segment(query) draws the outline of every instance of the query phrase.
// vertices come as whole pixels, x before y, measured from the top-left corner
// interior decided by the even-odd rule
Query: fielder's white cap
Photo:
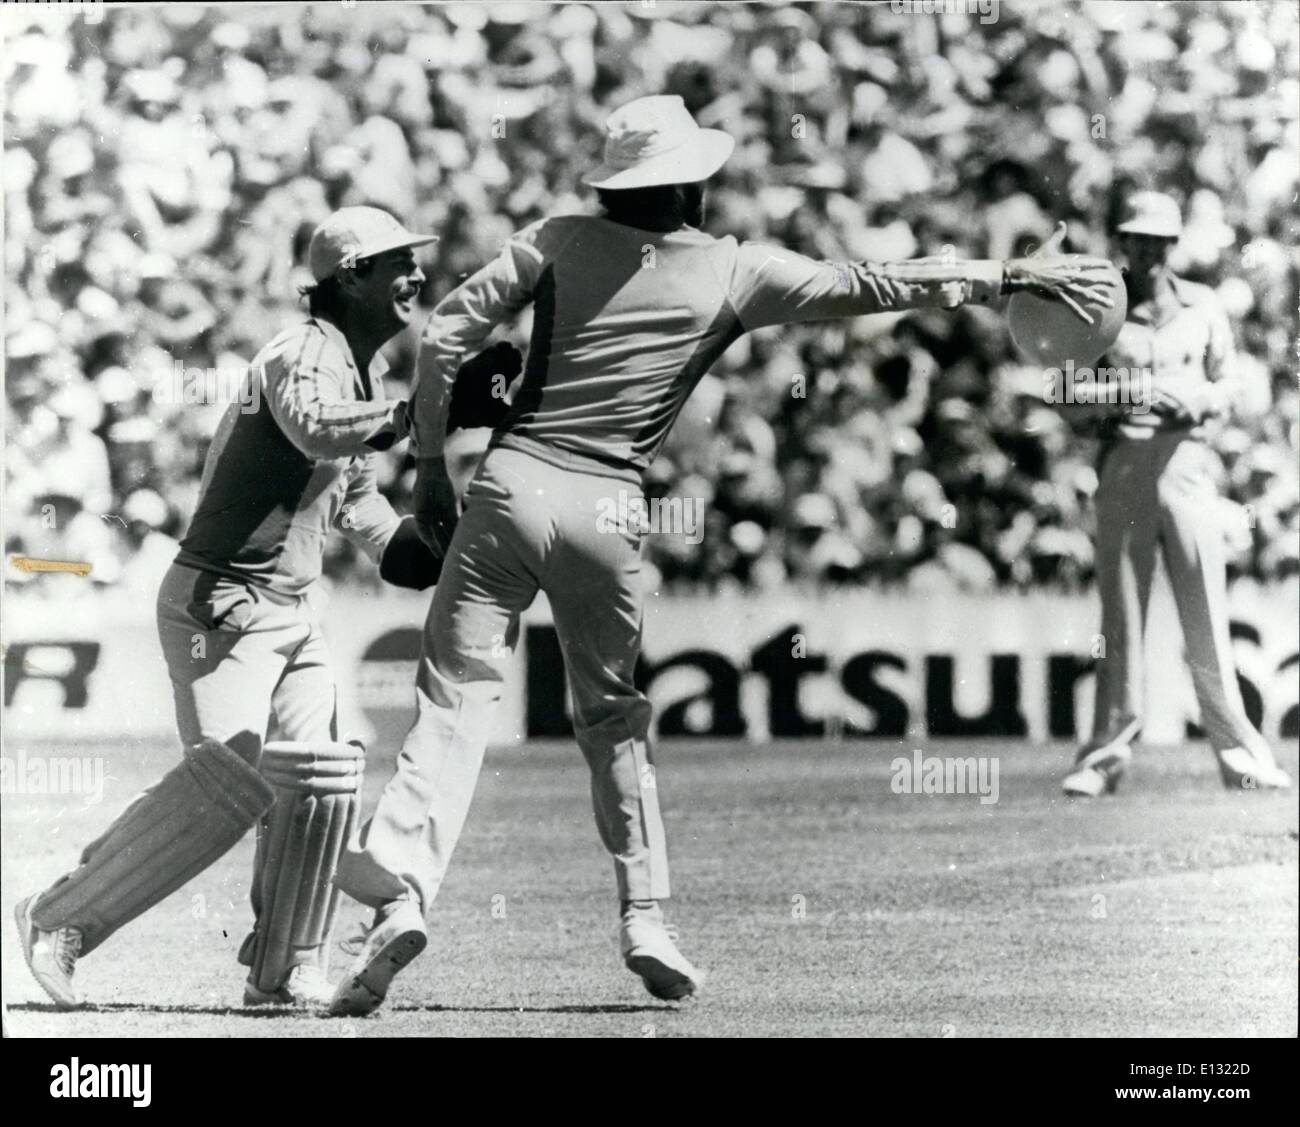
[[[701,128],[695,121],[679,95],[660,95],[637,99],[617,109],[607,121],[603,164],[583,178],[583,183],[596,188],[625,189],[704,181],[719,170],[733,151],[735,140],[723,131]]]
[[[1178,203],[1169,195],[1152,191],[1136,192],[1126,199],[1123,218],[1116,228],[1118,232],[1177,239],[1182,233],[1182,217]]]
[[[341,267],[354,265],[358,260],[399,248],[419,246],[437,241],[438,235],[410,233],[395,217],[379,208],[358,206],[339,209],[326,218],[314,231],[308,249],[308,266],[315,281],[320,282],[330,277]]]

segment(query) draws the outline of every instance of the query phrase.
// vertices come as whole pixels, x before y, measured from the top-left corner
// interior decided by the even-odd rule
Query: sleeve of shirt
[[[362,459],[350,471],[344,502],[334,523],[347,539],[358,547],[374,562],[378,561],[401,520],[389,502],[378,490],[375,457],[371,455]]]
[[[994,260],[945,261],[941,259],[921,259],[898,263],[854,262],[820,262],[781,248],[746,243],[739,245],[729,297],[746,331],[779,324],[921,308],[954,308],[966,302],[990,303],[1001,293],[1002,262]]]
[[[1242,396],[1242,376],[1237,360],[1235,344],[1230,321],[1226,311],[1218,299],[1212,297],[1204,302],[1201,308],[1207,321],[1208,337],[1204,361],[1205,376],[1208,382],[1201,388],[1199,408],[1201,417],[1229,415]]]
[[[1105,354],[1095,362],[1094,369],[1097,373],[1113,372],[1117,381],[1113,398],[1102,395],[1087,396],[1076,392],[1073,403],[1066,400],[1065,375],[1058,369],[1047,369],[1044,374],[1044,391],[1049,403],[1055,404],[1071,430],[1077,434],[1103,438],[1113,430],[1118,421],[1134,412],[1133,404],[1144,402],[1142,388],[1125,378],[1121,379],[1118,373],[1127,373],[1129,369],[1115,365],[1109,354]]]
[[[464,361],[483,346],[497,326],[522,310],[532,299],[546,259],[540,241],[547,221],[541,221],[513,235],[498,256],[445,297],[434,309],[422,335],[417,358],[415,388],[412,394],[412,438],[420,458],[434,458],[442,456],[451,396],[457,370]]]
[[[1206,376],[1212,382],[1218,382],[1236,376],[1236,349],[1230,322],[1225,309],[1218,300],[1206,302],[1205,308],[1209,329],[1209,336],[1206,357]]]
[[[350,376],[347,369],[330,355],[335,349],[320,331],[307,330],[301,336],[290,338],[278,355],[273,355],[264,366],[264,387],[269,409],[282,431],[303,454],[316,460],[353,456],[386,449],[407,434],[406,404],[402,401],[370,402],[344,399],[343,390]]]

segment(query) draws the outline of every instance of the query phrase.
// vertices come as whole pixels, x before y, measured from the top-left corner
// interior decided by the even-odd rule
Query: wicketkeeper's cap
[[[719,130],[703,129],[697,124],[679,95],[657,95],[637,99],[615,110],[607,122],[603,164],[582,178],[584,183],[593,187],[619,190],[704,181],[718,171],[732,153],[735,142],[731,136]]]
[[[1124,215],[1117,227],[1118,232],[1177,239],[1182,233],[1182,217],[1178,203],[1169,195],[1152,191],[1143,191],[1132,194],[1125,202]]]
[[[342,208],[333,213],[317,227],[311,238],[308,250],[308,265],[315,281],[320,282],[330,277],[340,268],[354,265],[357,261],[394,249],[424,245],[439,240],[437,235],[412,233],[388,212],[372,207],[356,206]]]

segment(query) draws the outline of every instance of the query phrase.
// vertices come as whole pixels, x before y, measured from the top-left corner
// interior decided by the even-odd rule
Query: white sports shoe
[[[704,973],[696,968],[680,953],[665,927],[662,910],[657,901],[652,906],[640,907],[630,903],[623,909],[620,928],[620,952],[628,969],[640,976],[647,990],[655,997],[670,1001],[680,1001],[697,993],[705,978]]]
[[[1126,743],[1111,743],[1086,754],[1077,761],[1074,768],[1063,781],[1063,789],[1067,795],[1075,797],[1095,797],[1114,791],[1132,758],[1132,748]]]
[[[32,921],[31,912],[36,896],[30,896],[16,905],[15,914],[25,960],[35,979],[60,1009],[72,1009],[82,1005],[82,1000],[72,981],[82,942],[82,931],[73,927],[64,927],[45,932]]]
[[[1293,783],[1290,777],[1273,761],[1271,752],[1267,748],[1251,750],[1245,747],[1235,747],[1215,752],[1224,785],[1230,789],[1252,790],[1261,789],[1289,789]]]
[[[251,980],[245,981],[244,1004],[249,1006],[268,1005],[279,1005],[303,1008],[324,1008],[330,1004],[335,988],[329,983],[323,970],[315,964],[301,964],[292,967],[277,990],[268,992],[262,990]]]
[[[1113,793],[1132,758],[1131,742],[1141,733],[1141,721],[1135,717],[1129,717],[1120,729],[1104,744],[1080,751],[1073,769],[1063,781],[1063,789],[1067,795],[1075,797],[1097,797],[1104,793]]]
[[[428,939],[421,910],[413,900],[406,899],[393,902],[376,912],[374,923],[362,940],[358,954],[333,993],[329,1013],[338,1016],[365,1016],[382,1005],[394,977],[425,949]]]

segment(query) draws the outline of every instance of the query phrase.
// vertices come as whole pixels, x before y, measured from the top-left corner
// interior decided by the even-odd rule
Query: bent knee
[[[421,693],[436,705],[445,708],[456,707],[463,703],[475,705],[490,705],[498,701],[502,695],[503,671],[495,663],[472,660],[440,661],[427,659],[421,662],[417,677],[417,686]]]
[[[649,730],[652,714],[652,706],[644,694],[632,690],[626,693],[606,696],[594,701],[575,702],[574,724],[579,733],[605,732],[612,729],[621,735],[617,738],[642,737]]]

